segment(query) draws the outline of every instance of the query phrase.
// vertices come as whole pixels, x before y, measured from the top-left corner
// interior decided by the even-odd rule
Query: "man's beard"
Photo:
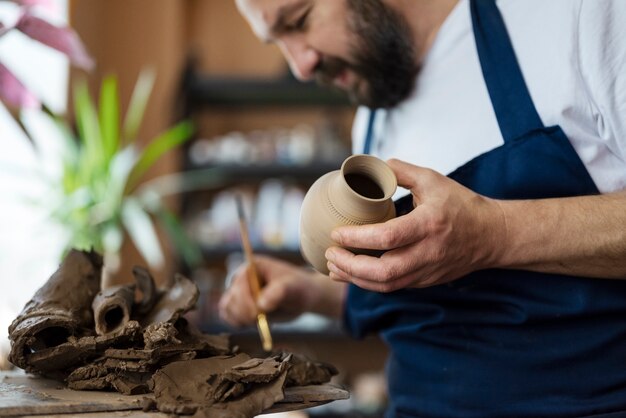
[[[356,36],[357,40],[350,62],[336,57],[324,57],[316,69],[315,73],[317,81],[324,85],[332,85],[333,80],[344,70],[349,69],[356,73],[359,80],[348,92],[351,99],[358,104],[374,108],[391,108],[407,98],[412,92],[418,70],[415,57],[415,51],[410,30],[404,18],[378,0],[347,0],[351,15],[350,28]]]

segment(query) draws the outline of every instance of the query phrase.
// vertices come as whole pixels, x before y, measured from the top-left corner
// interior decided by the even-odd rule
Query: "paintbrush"
[[[242,202],[241,197],[237,194],[236,200],[242,244],[248,265],[247,272],[249,285],[255,302],[259,300],[261,285],[257,271],[251,246]],[[271,351],[273,343],[267,318],[265,313],[259,310],[257,317],[257,324],[263,348],[267,352]]]

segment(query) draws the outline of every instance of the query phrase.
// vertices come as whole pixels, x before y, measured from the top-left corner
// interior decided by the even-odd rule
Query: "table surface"
[[[172,416],[167,414],[156,412],[142,412],[141,407],[144,398],[153,396],[151,394],[127,396],[114,392],[92,391],[77,391],[66,388],[61,382],[27,374],[21,371],[13,372],[0,372],[0,417],[9,417],[14,416],[39,418],[62,417],[67,418],[69,414],[78,415],[82,418],[125,417],[156,417],[163,418]],[[266,413],[272,413],[303,409],[324,404],[336,400],[349,398],[349,393],[345,390],[332,384],[286,388],[284,400],[273,405]]]

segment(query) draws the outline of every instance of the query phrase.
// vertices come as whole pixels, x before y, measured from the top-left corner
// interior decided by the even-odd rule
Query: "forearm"
[[[314,285],[315,292],[310,304],[309,311],[333,318],[338,319],[342,317],[347,287],[345,283],[333,281],[328,276],[318,273],[312,274],[312,281]]]
[[[522,201],[498,201],[503,212],[506,232],[494,263],[496,267],[522,269],[551,273],[602,278],[617,278],[626,279],[626,191],[606,195]]]

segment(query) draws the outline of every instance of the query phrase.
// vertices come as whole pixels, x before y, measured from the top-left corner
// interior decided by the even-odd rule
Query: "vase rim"
[[[368,201],[377,202],[385,201],[391,198],[394,194],[397,188],[397,180],[395,175],[389,166],[380,158],[366,154],[353,154],[344,160],[340,168],[341,178],[346,185],[350,192],[359,197]],[[374,178],[368,173],[359,173],[364,174],[378,185],[383,193],[383,196],[379,198],[371,198],[359,193],[350,186],[346,180],[345,175],[351,173],[346,173],[346,171],[351,165],[355,164],[355,161],[367,161],[371,164],[375,165],[376,169],[374,174]]]

